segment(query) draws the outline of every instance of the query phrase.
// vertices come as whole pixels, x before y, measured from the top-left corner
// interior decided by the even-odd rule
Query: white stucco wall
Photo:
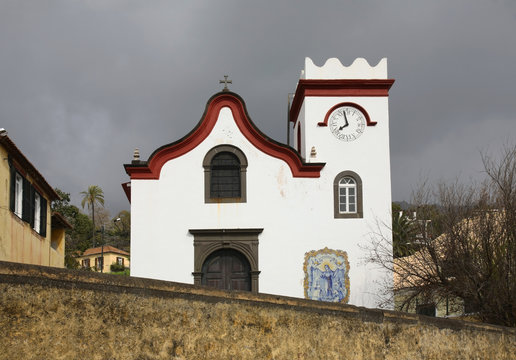
[[[363,263],[367,254],[366,247],[370,246],[370,238],[380,232],[390,240],[391,208],[391,192],[390,169],[388,102],[388,97],[313,97],[305,99],[304,106],[306,122],[302,145],[306,154],[310,154],[310,150],[314,145],[318,156],[310,161],[326,162],[319,182],[324,185],[317,187],[326,200],[317,202],[317,207],[332,212],[319,220],[328,230],[328,237],[336,237],[334,248],[347,251],[350,263],[351,303],[370,307],[377,303],[380,284],[385,280],[392,283],[392,274],[383,270],[373,269]],[[366,109],[373,121],[377,121],[376,126],[367,126],[363,135],[353,142],[343,142],[332,135],[329,127],[321,127],[316,124],[323,120],[330,107],[345,101],[356,103]],[[361,177],[363,188],[363,219],[333,219],[333,208],[327,208],[333,195],[331,189],[336,175],[345,170],[352,170]]]
[[[298,297],[304,297],[304,278],[303,265],[306,252],[328,248],[347,252],[350,265],[350,296],[349,303],[368,307],[376,307],[381,283],[385,279],[392,282],[392,274],[365,264],[371,234],[378,231],[377,226],[391,223],[391,197],[389,143],[388,97],[306,97],[299,116],[302,125],[302,153],[309,156],[312,146],[316,147],[317,157],[308,161],[326,163],[319,178],[306,178],[294,177],[287,163],[264,153],[248,141],[239,131],[230,108],[226,107],[220,111],[216,125],[206,139],[194,149],[182,156],[169,161],[162,168],[159,180],[131,180],[131,275],[193,284],[194,258],[193,236],[188,229],[264,228],[259,237],[259,292]],[[239,148],[247,157],[247,203],[204,203],[204,176],[203,159],[209,150],[220,144],[230,144]],[[333,105],[344,101],[357,103],[367,110],[372,120],[378,122],[376,126],[366,127],[365,133],[353,142],[343,142],[333,136],[329,128],[317,125]],[[361,177],[363,188],[363,219],[334,219],[333,182],[337,174],[346,170],[352,170]],[[390,233],[383,227],[384,234]]]

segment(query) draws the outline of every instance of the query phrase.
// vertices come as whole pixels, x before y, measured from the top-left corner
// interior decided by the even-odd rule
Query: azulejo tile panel
[[[304,270],[305,275],[304,284],[304,290],[305,298],[322,301],[347,303],[349,299],[349,264],[347,254],[345,251],[329,249],[327,247],[320,250],[313,250],[305,253]]]

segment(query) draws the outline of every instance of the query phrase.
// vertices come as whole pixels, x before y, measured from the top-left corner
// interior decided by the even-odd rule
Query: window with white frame
[[[343,171],[337,175],[334,181],[334,218],[362,218],[363,216],[362,182],[359,176],[355,172],[349,171]]]
[[[28,224],[43,237],[46,237],[47,219],[47,201],[36,189],[36,185],[31,183],[25,178],[21,174],[11,163],[11,170],[10,197],[10,209],[15,215]]]
[[[101,271],[103,268],[104,264],[104,258],[102,257],[98,257],[96,258],[95,259],[95,267],[97,271]]]
[[[36,192],[35,191],[34,198],[34,224],[33,229],[39,233],[40,231],[41,203],[41,199],[40,195]]]
[[[14,212],[17,216],[21,218],[22,217],[23,203],[23,180],[22,176],[18,173],[16,171],[15,176],[15,182],[14,203]]]
[[[349,177],[343,177],[339,182],[339,211],[341,214],[350,213],[356,213],[357,209],[356,198],[356,182],[353,178]]]

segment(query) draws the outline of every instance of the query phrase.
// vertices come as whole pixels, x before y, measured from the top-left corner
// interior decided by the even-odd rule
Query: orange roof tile
[[[101,246],[93,248],[86,249],[82,255],[82,256],[86,256],[96,254],[101,254],[102,252],[107,253],[115,253],[128,256],[130,255],[128,252],[121,250],[110,245],[104,245],[103,247]]]

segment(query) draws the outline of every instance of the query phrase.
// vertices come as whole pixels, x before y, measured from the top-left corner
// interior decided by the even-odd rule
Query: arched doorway
[[[237,251],[232,249],[221,249],[210,254],[202,266],[202,276],[201,283],[208,286],[226,290],[240,290],[251,291],[251,267],[244,255]]]
[[[258,237],[262,232],[264,228],[241,228],[235,229],[227,228],[225,229],[189,229],[190,234],[194,236],[193,247],[194,245],[194,270],[192,274],[194,277],[194,284],[199,285],[206,284],[206,276],[203,280],[203,268],[205,264],[209,264],[213,257],[218,251],[225,250],[232,250],[236,252],[238,256],[242,256],[246,264],[249,264],[251,281],[251,291],[257,293],[259,290],[259,277],[260,271],[258,265],[259,241]]]

